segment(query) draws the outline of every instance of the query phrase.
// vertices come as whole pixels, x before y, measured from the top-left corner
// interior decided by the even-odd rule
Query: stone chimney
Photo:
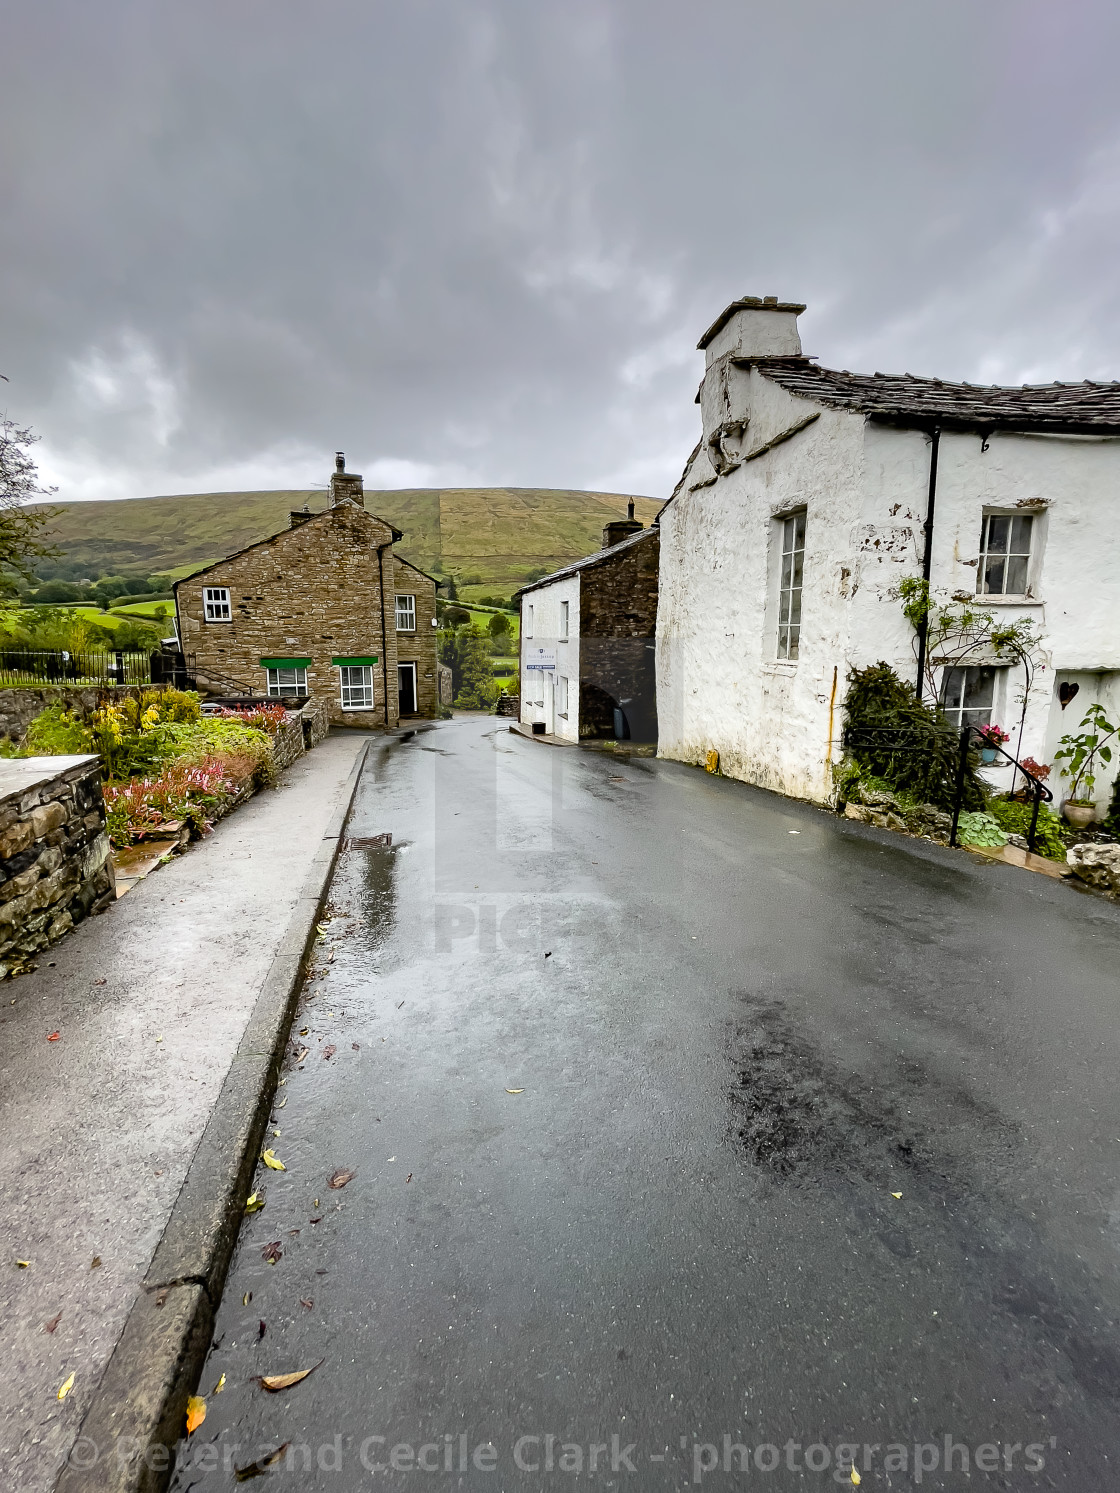
[[[334,506],[348,498],[364,508],[363,480],[361,474],[347,473],[345,469],[345,457],[343,451],[336,452],[335,469],[330,481],[330,506]]]
[[[635,519],[634,508],[634,501],[632,497],[628,502],[627,519],[610,520],[603,529],[602,540],[602,548],[609,548],[634,534],[643,530],[643,524]]]
[[[802,351],[796,318],[806,309],[804,304],[781,302],[774,296],[760,297],[747,296],[732,302],[699,340],[698,347],[706,352],[706,368],[728,353],[740,358],[785,357],[801,357]]]

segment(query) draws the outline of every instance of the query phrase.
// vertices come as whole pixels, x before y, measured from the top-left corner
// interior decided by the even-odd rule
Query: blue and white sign
[[[525,653],[527,670],[546,671],[554,671],[556,667],[556,649],[538,646],[526,648]]]

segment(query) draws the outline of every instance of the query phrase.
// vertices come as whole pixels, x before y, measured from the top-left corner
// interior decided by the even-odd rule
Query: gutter
[[[923,578],[926,588],[927,609],[932,560],[932,548],[940,435],[942,427],[938,424],[932,427],[926,516],[923,526],[924,535]],[[917,702],[921,703],[922,699],[928,635],[928,610],[918,630],[919,642],[915,691]]]
[[[380,545],[377,550],[379,570],[380,604],[381,624],[384,721],[386,728],[389,727],[388,693],[387,652],[383,563],[383,556],[386,545]]]

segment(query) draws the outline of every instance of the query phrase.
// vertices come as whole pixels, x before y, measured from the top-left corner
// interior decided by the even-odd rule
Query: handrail
[[[1042,801],[1053,802],[1053,793],[1041,780],[1037,778],[1009,753],[983,735],[982,728],[966,725],[961,729],[960,746],[956,790],[949,843],[950,847],[957,846],[957,834],[959,818],[962,806],[968,754],[971,736],[976,734],[984,743],[984,749],[996,751],[1015,767],[1034,787],[1034,802],[1027,839],[1028,851],[1033,853],[1035,848],[1038,814]]]

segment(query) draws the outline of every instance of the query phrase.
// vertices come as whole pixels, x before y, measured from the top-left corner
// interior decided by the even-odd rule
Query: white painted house
[[[887,660],[903,679],[916,680],[917,634],[902,612],[897,590],[902,577],[927,575],[935,600],[975,602],[999,618],[1033,618],[1042,639],[1018,754],[1051,764],[1061,734],[1077,730],[1088,704],[1100,700],[1115,721],[1120,713],[1120,383],[983,388],[908,376],[859,375],[822,368],[802,355],[797,323],[801,305],[748,297],[729,306],[700,341],[707,364],[699,395],[704,433],[662,514],[657,649],[659,755],[694,763],[716,748],[723,773],[788,794],[822,802],[831,796],[831,764],[841,758],[842,698],[849,669]],[[953,673],[933,656],[934,686],[952,719],[997,724],[1018,734],[1024,670],[983,649]],[[1113,772],[1107,769],[1097,779],[1097,805],[1107,805]],[[1049,784],[1060,797],[1063,785],[1055,766]]]
[[[521,599],[521,721],[527,724],[543,724],[546,732],[574,742],[579,741],[579,617],[580,575],[577,570],[537,586]]]

